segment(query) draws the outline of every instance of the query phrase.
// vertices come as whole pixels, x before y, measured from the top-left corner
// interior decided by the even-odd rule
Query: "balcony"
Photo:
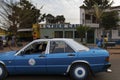
[[[90,26],[92,28],[99,28],[99,24],[95,23],[87,23],[84,25]]]

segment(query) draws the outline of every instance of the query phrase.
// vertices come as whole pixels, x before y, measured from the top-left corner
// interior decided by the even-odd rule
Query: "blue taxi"
[[[71,77],[72,78],[76,80],[90,80],[90,76],[93,74],[100,72],[110,71],[109,67],[111,66],[110,62],[109,61],[109,54],[106,50],[98,48],[89,48],[77,42],[72,39],[69,39],[60,38],[56,39],[41,39],[35,40],[31,42],[24,47],[18,51],[12,51],[0,53],[0,80],[4,80],[7,76],[8,74],[11,75],[30,74],[69,74]]]

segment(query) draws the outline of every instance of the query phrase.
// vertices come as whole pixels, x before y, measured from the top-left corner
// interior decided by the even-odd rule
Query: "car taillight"
[[[109,62],[109,57],[106,57],[105,61]]]

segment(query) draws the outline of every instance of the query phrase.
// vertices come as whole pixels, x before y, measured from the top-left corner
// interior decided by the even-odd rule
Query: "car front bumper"
[[[112,72],[112,70],[108,68],[112,67],[111,66],[111,63],[109,63],[105,65],[104,69],[106,69],[106,72]]]

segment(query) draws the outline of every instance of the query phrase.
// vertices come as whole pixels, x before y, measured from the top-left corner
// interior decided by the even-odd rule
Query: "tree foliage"
[[[117,27],[118,27],[118,23],[119,19],[118,12],[116,11],[112,11],[110,12],[106,12],[103,14],[101,23],[102,27],[104,27],[106,30],[111,29],[114,27],[114,28]]]
[[[84,0],[84,7],[87,9],[92,9],[95,4],[97,4],[100,8],[105,9],[111,6],[113,2],[112,0]]]
[[[65,19],[63,15],[57,15],[56,17],[51,14],[47,14],[46,17],[46,23],[52,24],[56,24],[56,23],[60,24],[61,22],[61,24],[65,22]]]
[[[55,23],[55,17],[53,15],[49,14],[47,14],[45,18],[46,19],[46,23]]]
[[[79,25],[81,26],[77,26],[76,29],[81,39],[81,42],[83,42],[83,38],[84,38],[86,32],[91,29],[89,26]]]
[[[13,0],[9,1],[8,0],[4,0],[3,5],[1,5],[1,9],[3,10],[0,10],[0,17],[2,18],[1,25],[2,23],[4,27],[5,25],[7,29],[12,32],[16,33],[17,32],[17,28],[18,24],[17,25],[18,21],[18,20],[16,16],[17,15],[14,10],[18,9],[17,5],[19,4],[17,2],[13,2]]]
[[[65,21],[65,19],[63,15],[60,15],[56,16],[56,22],[59,23],[64,23]]]
[[[4,21],[5,22],[4,26],[8,26],[7,27],[10,32],[15,32],[14,34],[18,33],[17,32],[17,29],[20,28],[31,28],[33,24],[38,22],[42,21],[45,15],[40,14],[40,10],[38,9],[36,9],[36,7],[28,1],[26,0],[20,0],[20,2],[18,2],[14,0],[4,0],[2,7],[2,10],[0,11],[0,15]]]

